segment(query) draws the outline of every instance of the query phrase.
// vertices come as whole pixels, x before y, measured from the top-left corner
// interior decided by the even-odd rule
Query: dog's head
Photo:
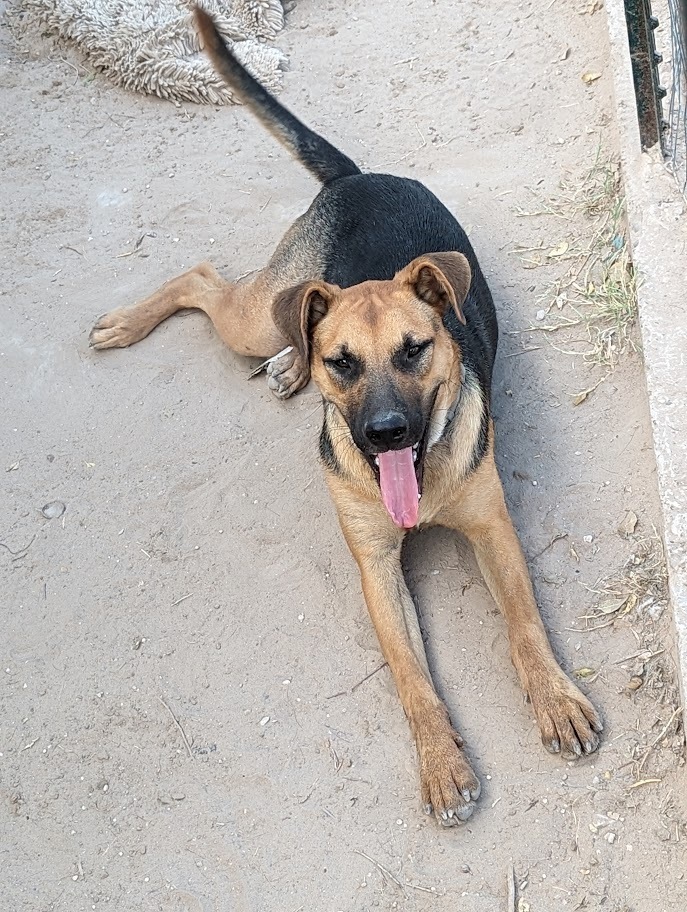
[[[461,377],[461,355],[457,344],[442,322],[450,308],[464,324],[462,306],[470,288],[471,274],[467,259],[456,251],[420,256],[388,281],[370,281],[344,289],[322,282],[309,282],[283,292],[273,303],[273,316],[278,327],[308,365],[324,399],[334,405],[345,421],[355,445],[364,456],[381,487],[382,498],[395,523],[408,527],[416,524],[424,458],[444,426],[436,427],[438,416],[444,416],[458,394]]]

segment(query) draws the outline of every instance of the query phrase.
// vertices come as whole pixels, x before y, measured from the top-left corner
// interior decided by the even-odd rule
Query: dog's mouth
[[[390,450],[376,454],[364,454],[380,487],[382,501],[394,523],[401,528],[409,529],[417,526],[428,434],[426,429],[421,439],[415,444],[402,449]]]

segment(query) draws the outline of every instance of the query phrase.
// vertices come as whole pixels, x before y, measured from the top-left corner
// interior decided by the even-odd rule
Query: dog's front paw
[[[599,734],[603,729],[601,718],[592,704],[564,674],[557,668],[539,680],[529,683],[528,692],[541,733],[542,741],[547,750],[553,753],[561,753],[565,759],[576,759],[596,751],[599,745]]]
[[[424,742],[420,751],[420,771],[422,800],[426,814],[434,814],[440,824],[447,827],[457,825],[469,819],[473,812],[481,790],[480,783],[460,748],[457,734],[450,732]]]
[[[126,347],[139,341],[147,335],[150,330],[148,326],[135,316],[133,308],[119,308],[102,316],[95,324],[89,335],[89,346],[97,350]]]
[[[268,386],[277,398],[284,399],[289,398],[307,384],[310,376],[309,364],[304,364],[302,357],[292,348],[291,350],[269,361],[266,368]]]

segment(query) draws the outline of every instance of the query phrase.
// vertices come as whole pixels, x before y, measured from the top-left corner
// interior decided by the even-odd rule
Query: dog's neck
[[[427,447],[427,452],[429,452],[433,446],[443,439],[451,426],[458,412],[461,401],[462,392],[466,377],[464,365],[461,363],[461,375],[460,382],[456,396],[453,402],[446,408],[442,408],[436,409],[430,420],[431,422]]]
[[[444,426],[444,433],[449,428],[457,413],[460,402],[466,374],[464,365],[461,363],[461,377],[459,387],[454,401],[447,411]]]

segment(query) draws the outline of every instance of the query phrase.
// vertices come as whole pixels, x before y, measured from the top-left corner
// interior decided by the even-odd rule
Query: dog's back
[[[217,70],[237,96],[280,143],[324,185],[307,212],[294,225],[300,242],[304,236],[312,236],[319,259],[318,277],[341,287],[349,287],[368,280],[391,280],[396,273],[417,257],[438,251],[458,251],[467,257],[472,273],[472,282],[464,307],[467,326],[461,325],[452,312],[446,315],[446,325],[463,350],[467,363],[473,361],[482,386],[488,397],[498,337],[497,321],[491,294],[467,235],[455,218],[433,193],[418,181],[385,174],[363,174],[355,163],[323,138],[307,127],[275,98],[247,71],[226,46],[211,17],[197,6],[194,15],[205,49]],[[288,234],[269,266],[278,271],[281,258],[292,260],[294,253]]]

